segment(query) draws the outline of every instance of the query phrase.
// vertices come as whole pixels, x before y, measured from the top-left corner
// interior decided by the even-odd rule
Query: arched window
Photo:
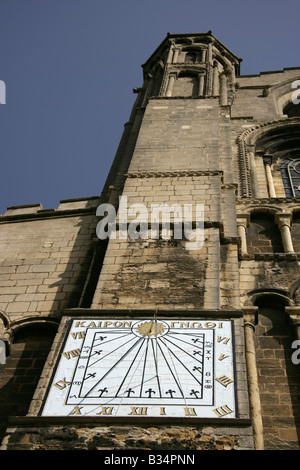
[[[255,143],[255,153],[253,160],[255,159],[255,171],[256,173],[259,197],[300,197],[300,166],[300,125],[296,122],[283,123],[273,124],[268,131],[264,131],[257,139]],[[254,172],[254,165],[252,165],[252,175]]]
[[[300,197],[300,158],[293,159],[289,158],[289,159],[283,161],[280,165],[280,170],[286,196],[289,197]]]

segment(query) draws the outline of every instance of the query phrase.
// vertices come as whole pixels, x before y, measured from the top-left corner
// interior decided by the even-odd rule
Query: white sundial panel
[[[155,319],[119,320],[111,319],[99,320],[73,319],[41,412],[42,416],[66,416],[70,415],[101,416],[125,416],[142,415],[147,416],[236,417],[233,357],[232,321],[192,320],[184,320]]]

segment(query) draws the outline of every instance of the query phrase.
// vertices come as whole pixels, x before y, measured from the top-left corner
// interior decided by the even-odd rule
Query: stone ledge
[[[167,309],[161,310],[137,308],[138,309],[120,309],[116,308],[112,309],[95,309],[91,308],[87,309],[83,308],[69,308],[71,309],[66,309],[62,312],[62,316],[69,316],[73,317],[80,316],[86,316],[86,320],[94,317],[105,316],[109,315],[113,317],[131,317],[135,318],[140,317],[144,317],[157,315],[161,318],[168,317],[180,318],[180,320],[187,320],[192,318],[215,319],[238,318],[243,317],[243,309],[231,310],[223,309],[218,310],[212,309],[201,310],[197,309],[187,309],[189,310],[180,309],[176,310],[172,309]]]
[[[165,177],[169,177],[202,176],[223,176],[223,171],[215,170],[211,171],[193,170],[181,170],[177,171],[134,171],[126,173],[124,177],[131,178],[150,178]]]
[[[38,416],[11,416],[8,420],[8,427],[29,427],[55,425],[77,425],[91,426],[124,424],[125,425],[130,424],[146,426],[149,426],[154,424],[163,426],[167,424],[180,425],[180,424],[201,425],[213,425],[229,427],[248,427],[252,425],[251,418],[214,418],[176,417],[172,418],[168,417],[145,417],[141,416],[129,417],[91,417],[81,416],[83,417],[69,416],[46,417]]]
[[[249,260],[262,261],[260,260],[266,261],[270,260],[285,261],[292,261],[299,260],[300,258],[300,253],[265,253],[247,254],[243,254],[239,253],[239,259],[242,260]]]

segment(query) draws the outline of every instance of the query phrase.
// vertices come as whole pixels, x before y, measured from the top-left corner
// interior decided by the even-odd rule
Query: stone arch
[[[48,317],[42,318],[44,317],[30,317],[24,319],[13,322],[10,322],[9,326],[13,338],[22,334],[30,330],[35,331],[40,328],[41,330],[45,331],[47,330],[56,332],[59,322],[58,320],[50,319]]]
[[[256,289],[247,293],[248,299],[247,305],[252,306],[257,306],[270,304],[279,305],[283,307],[288,306],[292,306],[293,302],[290,297],[290,293],[283,289],[274,289],[266,287],[260,289]]]
[[[300,96],[297,92],[297,87],[299,90],[300,82],[300,76],[295,76],[284,81],[278,84],[265,89],[263,93],[264,96],[270,96],[274,97],[276,108],[278,115],[288,115],[288,117],[293,117],[289,113],[290,110],[294,105],[293,101],[295,100],[296,94],[298,98]],[[297,111],[296,115],[299,116],[299,111]]]
[[[245,131],[237,138],[238,150],[239,182],[239,192],[241,197],[285,197],[283,183],[280,187],[281,177],[279,165],[281,161],[287,158],[294,158],[300,155],[300,117],[296,117],[286,120],[281,120],[268,122],[251,128]],[[260,170],[262,172],[261,177],[265,179],[265,183],[259,184],[257,175]]]

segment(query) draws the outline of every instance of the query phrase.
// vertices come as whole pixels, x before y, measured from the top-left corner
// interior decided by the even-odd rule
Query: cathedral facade
[[[225,449],[258,450],[299,450],[300,434],[300,146],[300,108],[297,90],[300,85],[300,67],[249,75],[241,75],[241,60],[210,32],[193,34],[169,34],[143,65],[143,86],[134,90],[137,96],[101,195],[82,199],[63,200],[57,209],[44,209],[40,204],[9,207],[0,219],[0,336],[2,351],[0,369],[0,405],[2,450],[37,449],[188,450],[221,450]]]

